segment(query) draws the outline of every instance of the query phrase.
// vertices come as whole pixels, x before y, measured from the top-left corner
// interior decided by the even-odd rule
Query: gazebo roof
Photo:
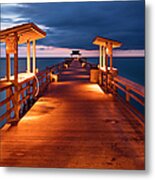
[[[93,40],[93,44],[98,45],[106,46],[106,44],[112,44],[112,48],[117,48],[123,45],[121,44],[123,43],[113,40],[98,36]]]
[[[13,34],[17,34],[17,35],[19,38],[18,44],[22,44],[27,42],[27,40],[31,41],[40,39],[45,37],[46,35],[46,33],[33,23],[26,23],[28,24],[24,24],[10,28],[0,31],[0,42],[6,42],[6,38],[13,36],[15,35]]]
[[[72,50],[71,56],[72,55],[81,55],[80,51],[78,50]]]

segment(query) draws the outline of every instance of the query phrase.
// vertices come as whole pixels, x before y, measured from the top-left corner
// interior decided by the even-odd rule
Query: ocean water
[[[113,63],[114,67],[118,68],[119,72],[119,76],[120,75],[129,79],[142,85],[146,84],[145,83],[145,63],[144,58],[124,58],[120,57],[122,58],[113,58]],[[56,64],[64,60],[64,58],[37,58],[37,69],[38,67],[39,71],[44,70],[47,66],[51,66],[54,64]],[[4,77],[6,73],[6,62],[4,58],[1,58],[0,61],[0,77]],[[19,58],[19,72],[23,72],[26,71],[26,58]],[[88,61],[92,63],[98,64],[98,58],[88,58]],[[11,59],[11,74],[13,74],[13,59]]]
[[[145,84],[145,62],[144,58],[124,58],[120,57],[122,58],[113,58],[113,63],[114,67],[118,68],[119,72],[119,76],[120,75],[131,80],[140,84],[144,86]],[[37,58],[37,67],[39,70],[40,71],[44,70],[47,66],[51,66],[60,62],[64,61],[64,58]],[[4,77],[6,73],[6,63],[5,58],[1,58],[0,61],[0,78]],[[19,58],[18,69],[19,67],[19,72],[25,72],[26,70],[26,58]],[[144,113],[144,107],[143,107],[133,100],[131,102],[133,106],[135,106],[143,115]],[[97,58],[88,58],[87,62],[88,61],[94,64],[98,64],[99,59]],[[6,111],[6,107],[4,105],[0,110],[0,115],[1,115]],[[11,59],[11,73],[12,75],[14,70],[13,65],[13,59]],[[5,98],[5,93],[3,92],[4,93],[0,93],[0,101]],[[0,128],[4,123],[5,125],[5,121],[0,123]]]
[[[113,58],[113,66],[117,68],[119,72],[118,72],[120,76],[122,76],[135,82],[144,86],[145,84],[145,61],[144,57],[133,58],[123,57],[117,57]],[[98,64],[98,58],[90,58],[89,61],[93,63]]]
[[[113,58],[113,66],[117,68],[118,69],[118,73],[119,75],[124,77],[128,79],[141,85],[145,86],[145,60],[143,56],[143,58],[139,57],[134,58],[120,57],[122,58],[118,57],[117,58]],[[131,98],[130,103],[133,106],[142,114],[144,115],[145,113],[145,107],[139,104],[138,102]],[[93,58],[89,59],[90,62],[98,64],[98,59],[96,58]],[[125,93],[120,90],[118,90],[118,92],[121,96],[125,98]],[[142,99],[144,98],[138,97]]]
[[[45,67],[51,66],[60,62],[64,60],[64,58],[37,58],[36,61],[37,65],[36,63],[36,67],[40,70],[38,71],[41,71],[45,69],[47,68]],[[4,77],[6,73],[6,63],[5,58],[1,58],[0,61],[0,77]],[[18,71],[21,72],[25,72],[26,70],[26,58],[19,58],[18,65]],[[13,64],[13,60],[11,57],[11,74],[13,74],[14,70]],[[32,66],[32,59],[31,61],[31,68]]]

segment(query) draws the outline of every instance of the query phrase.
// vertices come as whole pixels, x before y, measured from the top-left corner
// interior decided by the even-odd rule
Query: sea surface
[[[122,58],[113,58],[113,63],[114,67],[118,68],[119,72],[119,76],[120,75],[129,79],[142,85],[146,84],[145,83],[145,63],[144,58],[124,58],[120,57]],[[37,58],[37,69],[38,67],[39,71],[44,70],[47,66],[51,66],[54,64],[56,64],[64,60],[64,58]],[[6,63],[5,58],[1,58],[0,61],[0,78],[5,76],[6,72]],[[19,58],[19,72],[23,72],[26,71],[26,58]],[[99,59],[97,58],[88,58],[88,61],[92,63],[98,64]],[[11,59],[11,74],[13,74],[13,59]]]
[[[113,66],[119,69],[119,75],[129,79],[140,84],[144,86],[145,84],[145,62],[144,58],[124,58],[120,57],[122,58],[113,58]],[[60,62],[64,61],[64,58],[37,58],[37,67],[39,70],[40,71],[44,70],[46,67],[51,66]],[[5,77],[6,73],[6,62],[5,58],[0,58],[0,78]],[[25,72],[26,70],[26,58],[19,58],[18,64],[19,72]],[[135,106],[143,115],[144,113],[144,107],[143,107],[136,102],[132,100],[131,102],[133,106]],[[88,58],[88,60],[87,61],[92,63],[94,64],[98,64],[99,60],[98,58]],[[4,105],[0,110],[0,115],[1,115],[6,111],[6,107]],[[11,73],[12,75],[14,70],[13,63],[13,59],[11,59]],[[4,93],[0,93],[0,101],[2,101],[5,97],[5,93],[3,92]],[[0,123],[0,128],[4,123],[5,125],[5,121],[4,121]]]

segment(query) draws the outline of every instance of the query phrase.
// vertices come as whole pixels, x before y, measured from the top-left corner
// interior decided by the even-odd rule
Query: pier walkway
[[[105,94],[97,84],[91,84],[89,81],[89,71],[82,67],[79,61],[73,61],[68,69],[65,70],[61,73],[59,82],[50,83],[42,97],[39,98],[33,106],[19,122],[17,126],[12,126],[6,125],[1,130],[1,159],[0,166],[7,166],[52,167],[59,168],[99,168],[122,169],[144,169],[144,128],[138,123],[137,118],[124,104],[115,97],[110,94]]]

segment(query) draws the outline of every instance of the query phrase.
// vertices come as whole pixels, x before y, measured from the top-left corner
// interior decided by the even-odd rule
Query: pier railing
[[[71,60],[70,59],[66,60],[60,63],[51,66],[42,71],[37,73],[36,75],[26,79],[16,84],[15,85],[13,81],[8,82],[4,80],[0,81],[0,110],[1,108],[0,115],[0,127],[4,124],[9,123],[13,125],[17,123],[22,116],[26,113],[33,104],[37,98],[37,97],[41,96],[44,91],[44,90],[50,82],[54,81],[55,76],[57,76],[58,77],[63,69],[68,67],[71,62]]]
[[[34,96],[34,95],[36,88],[34,88],[36,83],[35,78],[34,77],[28,78],[27,79],[21,82],[17,85],[12,82],[4,82],[6,81],[0,82],[0,91],[2,99],[0,102],[1,114],[0,118],[0,122],[4,121],[12,123],[17,119],[19,119],[21,116],[21,111],[25,111],[30,105],[30,101]]]
[[[145,97],[144,86],[143,86],[128,79],[118,75],[115,72],[114,74],[109,71],[105,72],[106,71],[98,70],[102,72],[98,73],[103,77],[101,77],[98,79],[102,82],[99,82],[105,91],[106,92],[111,93],[116,96],[118,97],[126,103],[125,105],[129,107],[143,122],[144,120],[144,112],[141,112],[139,108],[137,108],[138,106],[142,108],[140,109],[144,109],[145,99]],[[137,103],[140,105],[135,105]]]
[[[7,123],[16,124],[19,120],[29,109],[33,104],[37,98],[42,95],[44,91],[48,84],[58,78],[64,68],[67,68],[72,61],[69,59],[57,64],[53,65],[38,73],[34,76],[27,78],[23,81],[17,84],[13,82],[0,81],[0,109],[1,107],[0,116],[0,125]],[[117,75],[117,71],[109,71],[111,70],[106,71],[99,68],[99,77],[98,82],[105,92],[110,93],[126,101],[126,106],[131,106],[138,116],[142,119],[145,117],[138,111],[133,107],[132,100],[136,101],[138,103],[143,107],[144,107],[145,96],[144,91],[144,87],[123,77]],[[84,62],[83,66],[89,70],[92,68],[96,67],[90,63]]]
[[[127,103],[125,105],[129,107],[132,111],[138,115],[140,119],[144,120],[144,115],[141,111],[140,113],[139,107],[137,110],[137,108],[133,102],[134,101],[139,104],[144,110],[145,98],[144,86],[143,86],[128,79],[118,75],[118,70],[115,68],[114,67],[111,71],[109,67],[107,70],[100,68],[99,68],[93,64],[90,63],[85,61],[81,61],[81,65],[86,68],[90,70],[95,68],[98,69],[98,82],[99,84],[105,92],[110,93],[111,93],[115,96],[119,97],[119,99],[124,100],[122,101]]]
[[[116,77],[115,76],[111,82],[111,84],[114,86],[112,87],[115,91],[118,88],[119,89],[125,93],[125,97],[127,102],[130,102],[131,97],[133,99],[143,106],[144,106],[144,87],[138,84],[123,77],[119,76]]]

